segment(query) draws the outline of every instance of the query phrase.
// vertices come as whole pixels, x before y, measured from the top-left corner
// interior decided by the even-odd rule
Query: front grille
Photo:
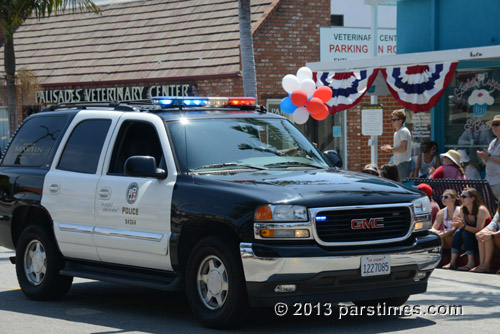
[[[318,236],[323,242],[334,243],[359,242],[366,242],[398,238],[402,238],[407,235],[411,226],[411,213],[409,207],[380,207],[363,209],[363,208],[335,210],[327,210],[316,212],[316,231]],[[383,225],[383,227],[377,228],[373,225]],[[352,228],[352,221],[355,220],[354,225],[355,229]],[[378,218],[383,218],[383,221]]]

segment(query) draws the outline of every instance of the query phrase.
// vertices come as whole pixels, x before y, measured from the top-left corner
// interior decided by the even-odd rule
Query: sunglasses
[[[494,123],[490,126],[495,127],[500,126],[500,123]]]
[[[437,150],[437,147],[432,147],[431,150]]]
[[[443,199],[453,198],[451,197],[453,196],[448,195],[444,195],[440,197]]]
[[[392,119],[392,122],[398,121],[402,119]],[[499,122],[499,124],[500,124],[500,123]]]
[[[461,198],[465,199],[466,198],[471,198],[475,197],[470,195],[464,194],[463,195],[462,193]]]
[[[378,176],[380,175],[376,172],[368,170],[364,170],[364,171],[361,172],[367,174],[368,174],[376,176]]]

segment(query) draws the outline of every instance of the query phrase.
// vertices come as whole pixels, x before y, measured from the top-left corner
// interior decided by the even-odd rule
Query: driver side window
[[[151,156],[156,159],[157,167],[165,169],[162,149],[156,129],[152,124],[145,122],[131,121],[127,121],[122,124],[114,146],[111,160],[108,172],[108,175],[124,175],[124,164],[127,159],[132,156]]]

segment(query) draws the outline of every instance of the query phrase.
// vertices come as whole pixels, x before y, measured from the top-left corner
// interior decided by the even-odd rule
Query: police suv
[[[149,105],[128,104],[56,106],[27,118],[17,131],[6,150],[0,165],[0,245],[17,251],[13,259],[22,292],[32,300],[57,299],[68,293],[74,276],[159,289],[168,291],[184,289],[194,314],[208,327],[225,327],[239,323],[248,307],[268,307],[276,303],[352,301],[360,305],[403,305],[410,295],[425,292],[429,276],[440,260],[440,237],[428,231],[431,220],[429,199],[419,191],[384,179],[334,168],[308,139],[285,118],[255,107],[255,98],[187,98],[155,97]]]

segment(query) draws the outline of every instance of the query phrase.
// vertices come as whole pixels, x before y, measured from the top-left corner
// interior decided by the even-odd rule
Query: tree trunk
[[[243,90],[245,96],[257,98],[257,89],[256,80],[255,63],[253,47],[253,42],[251,24],[251,17],[250,0],[239,0],[239,16],[240,38],[240,47],[242,67]]]
[[[4,64],[6,76],[7,91],[8,97],[8,107],[9,125],[10,135],[12,136],[17,128],[18,124],[17,102],[16,95],[16,79],[15,81],[16,66],[14,46],[13,35],[13,31],[9,31],[9,32],[5,34],[4,39],[5,43],[4,48]]]

